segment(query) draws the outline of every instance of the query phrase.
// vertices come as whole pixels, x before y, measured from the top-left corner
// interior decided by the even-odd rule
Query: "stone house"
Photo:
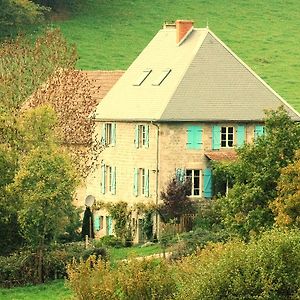
[[[192,21],[177,20],[175,24],[166,24],[155,36],[103,99],[92,116],[96,124],[96,130],[105,148],[98,158],[98,167],[89,177],[87,183],[87,195],[92,195],[99,201],[115,203],[119,201],[125,201],[132,205],[139,203],[159,203],[161,192],[173,176],[189,177],[192,181],[191,198],[212,198],[212,173],[210,167],[210,160],[229,159],[235,156],[234,148],[251,142],[264,131],[264,110],[278,108],[282,104],[293,120],[300,120],[300,115],[254,72],[213,33],[207,28],[194,28]],[[99,209],[94,216],[98,236],[113,234],[113,222],[106,209]],[[141,224],[142,216],[134,215],[132,222],[136,233],[135,242],[142,240]]]

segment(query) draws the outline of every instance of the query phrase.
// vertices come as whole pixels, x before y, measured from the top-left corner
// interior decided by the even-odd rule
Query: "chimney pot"
[[[190,20],[176,20],[176,43],[178,44],[183,40],[186,35],[193,27],[194,21]]]

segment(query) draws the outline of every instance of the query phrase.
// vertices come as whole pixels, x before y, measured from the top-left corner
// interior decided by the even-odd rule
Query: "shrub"
[[[179,289],[176,295],[175,299],[199,299],[200,295],[202,300],[209,299],[299,299],[300,295],[300,231],[282,232],[274,230],[264,233],[261,238],[248,244],[238,241],[233,241],[226,244],[215,244],[207,247],[197,255],[185,259],[182,263],[178,264],[177,280],[179,284]]]
[[[83,260],[87,260],[90,256],[95,256],[96,259],[101,259],[106,261],[108,258],[108,254],[105,248],[89,248],[84,251],[82,256]]]
[[[87,300],[92,299],[129,299],[133,300],[148,299],[166,299],[171,296],[175,289],[175,283],[172,276],[172,268],[168,265],[166,261],[144,260],[135,259],[125,262],[119,262],[117,266],[113,268],[106,262],[100,260],[96,261],[94,257],[90,257],[86,262],[82,261],[78,264],[74,263],[68,266],[69,283],[71,287],[75,292],[78,298]]]
[[[112,235],[107,235],[109,236],[103,236],[102,238],[93,241],[93,245],[97,248],[98,247],[109,247],[120,248],[124,245],[123,244],[120,238],[118,238]]]

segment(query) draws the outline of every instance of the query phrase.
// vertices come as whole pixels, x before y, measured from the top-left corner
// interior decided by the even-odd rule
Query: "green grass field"
[[[219,37],[243,60],[283,97],[291,104],[300,111],[300,52],[299,48],[300,26],[300,4],[298,0],[283,1],[279,0],[271,0],[265,1],[257,0],[239,1],[217,0],[213,1],[193,0],[188,1],[176,0],[87,0],[84,9],[68,20],[54,24],[60,26],[67,39],[77,45],[80,58],[77,68],[86,69],[102,69],[106,70],[121,69],[126,69],[161,27],[165,20],[188,19],[194,19],[196,27],[205,27],[208,21],[210,29]]]

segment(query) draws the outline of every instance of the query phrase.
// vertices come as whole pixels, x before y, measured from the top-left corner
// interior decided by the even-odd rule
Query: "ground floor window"
[[[201,196],[201,172],[200,170],[188,169],[186,171],[186,180],[189,180],[191,183],[191,190],[189,195],[192,196]]]

